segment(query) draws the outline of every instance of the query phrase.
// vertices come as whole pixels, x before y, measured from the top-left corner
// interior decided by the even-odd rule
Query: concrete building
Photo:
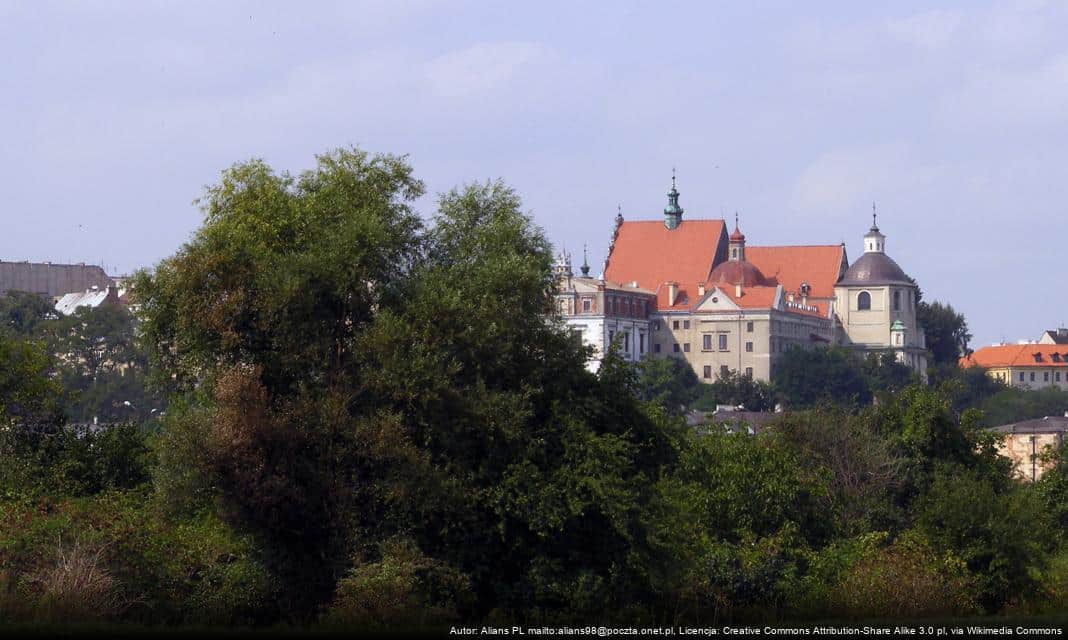
[[[662,220],[626,221],[618,214],[603,275],[604,283],[619,283],[652,296],[648,317],[652,357],[677,357],[687,361],[700,379],[709,382],[732,370],[765,381],[773,377],[780,356],[795,346],[806,349],[841,344],[865,353],[888,350],[922,375],[927,369],[923,333],[915,319],[915,285],[885,253],[885,238],[874,224],[865,239],[865,255],[850,267],[844,245],[748,246],[736,216],[733,232],[728,235],[724,220],[685,220],[674,178]]]
[[[1033,343],[1001,345],[984,347],[961,359],[960,366],[965,367],[977,366],[985,369],[990,376],[1012,386],[1033,389],[1052,386],[1068,389],[1068,345]]]
[[[83,292],[94,286],[104,290],[113,283],[113,279],[107,275],[101,267],[93,265],[77,264],[61,264],[0,261],[0,296],[10,291],[17,291],[38,294],[50,299],[70,293]]]
[[[1059,448],[1063,441],[1065,431],[1068,427],[1068,412],[1063,416],[1056,416],[1030,420],[995,427],[988,429],[1004,436],[998,452],[1013,461],[1015,474],[1020,478],[1032,482],[1038,480],[1051,465],[1042,461],[1042,454]]]

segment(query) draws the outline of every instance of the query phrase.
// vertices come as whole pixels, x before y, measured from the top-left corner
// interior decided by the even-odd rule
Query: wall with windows
[[[1048,366],[997,368],[988,369],[988,375],[1011,386],[1034,389],[1055,386],[1068,390],[1068,364],[1058,366]]]

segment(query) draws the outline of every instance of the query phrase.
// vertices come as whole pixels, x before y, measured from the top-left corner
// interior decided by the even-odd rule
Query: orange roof
[[[736,291],[734,286],[722,286],[718,289],[740,307],[744,309],[761,308],[770,308],[774,302],[775,294],[777,290],[777,286],[758,286],[742,287],[742,297],[735,296]]]
[[[970,356],[960,359],[959,363],[961,367],[979,366],[985,368],[1010,367],[1063,367],[1068,366],[1068,345],[1042,344],[1032,343],[1028,344],[1000,345],[984,347],[977,350]],[[1052,357],[1055,353],[1058,357],[1056,362]],[[1040,356],[1040,360],[1036,360],[1036,354]]]
[[[807,282],[811,287],[810,296],[818,298],[833,298],[835,284],[847,266],[844,245],[812,245],[802,246],[746,247],[746,258],[762,272],[766,279],[782,285],[787,292],[798,292],[802,282]]]
[[[683,220],[675,230],[667,229],[662,220],[623,222],[620,226],[611,251],[604,277],[617,282],[626,283],[637,282],[639,287],[656,291],[659,309],[685,309],[698,300],[697,285],[706,281],[714,266],[726,258],[727,246],[726,228],[723,220]],[[665,283],[671,281],[678,283],[680,293],[674,307],[667,306],[668,295]]]

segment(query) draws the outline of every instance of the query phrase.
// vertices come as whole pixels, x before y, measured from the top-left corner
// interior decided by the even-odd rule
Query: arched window
[[[869,292],[863,291],[858,295],[857,302],[857,306],[858,310],[871,310],[871,296]]]
[[[901,305],[901,293],[898,289],[893,292],[893,311],[900,311]]]

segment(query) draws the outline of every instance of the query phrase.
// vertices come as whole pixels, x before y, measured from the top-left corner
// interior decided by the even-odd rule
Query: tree
[[[35,294],[13,291],[8,291],[0,300],[0,335],[5,332],[16,337],[28,338],[36,335],[38,327],[44,322],[57,317],[55,310],[44,297]]]
[[[655,403],[671,414],[681,415],[686,409],[701,393],[701,384],[692,368],[686,361],[676,358],[655,358],[647,355],[636,365],[638,377],[636,390],[639,397],[645,401]]]
[[[931,303],[921,302],[917,309],[917,321],[924,329],[927,347],[931,354],[934,364],[956,363],[959,358],[969,354],[969,342],[972,336],[969,332],[964,315],[956,312],[951,305],[938,302]]]
[[[350,149],[319,156],[316,168],[295,179],[256,161],[231,168],[204,197],[205,224],[179,253],[136,279],[151,362],[177,395],[165,421],[158,486],[187,496],[169,504],[218,505],[225,520],[256,539],[270,568],[286,586],[284,605],[298,616],[307,616],[331,599],[337,579],[370,574],[408,558],[470,582],[476,611],[566,607],[591,613],[650,598],[665,571],[657,559],[669,545],[654,535],[645,512],[655,493],[651,485],[676,459],[680,427],[633,397],[633,370],[609,356],[596,377],[584,369],[587,353],[551,315],[554,290],[549,243],[524,213],[516,193],[499,182],[468,186],[440,196],[434,229],[426,231],[410,206],[423,189],[403,159]],[[395,558],[384,555],[399,534],[412,551]]]
[[[770,411],[774,406],[772,390],[768,383],[756,380],[751,376],[732,370],[720,376],[712,383],[705,388],[705,396],[708,400],[708,404],[725,404],[744,407],[747,411]]]
[[[846,349],[838,347],[807,350],[795,347],[783,354],[777,364],[773,385],[777,398],[787,407],[793,409],[812,407],[825,403],[838,404],[868,404],[871,400],[871,392],[857,356]]]
[[[8,338],[0,335],[0,430],[13,423],[34,426],[41,423],[53,425],[63,420],[59,401],[60,389],[51,375],[51,360],[40,343]]]

